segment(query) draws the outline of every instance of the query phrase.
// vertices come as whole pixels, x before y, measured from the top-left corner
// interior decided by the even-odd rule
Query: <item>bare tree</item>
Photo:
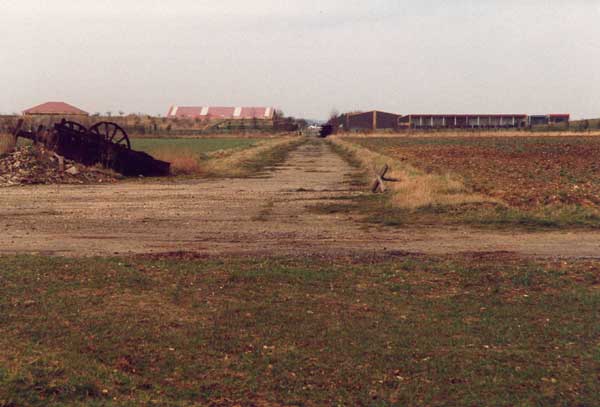
[[[329,120],[336,118],[335,119],[339,118],[340,114],[338,110],[334,108],[330,111]]]
[[[326,123],[331,126],[333,132],[336,132],[340,125],[342,121],[341,116],[338,110],[334,108],[334,109],[331,110],[330,114],[329,119]]]

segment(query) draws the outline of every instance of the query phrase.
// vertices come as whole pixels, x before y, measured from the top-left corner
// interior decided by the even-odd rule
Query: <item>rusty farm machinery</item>
[[[158,160],[143,152],[136,151],[131,149],[131,143],[125,130],[115,123],[103,121],[95,124],[88,129],[80,123],[64,119],[50,127],[40,126],[36,129],[24,130],[22,119],[18,124],[14,132],[15,137],[21,137],[31,140],[35,143],[40,143],[50,150],[61,156],[87,166],[100,164],[107,169],[111,169],[125,176],[165,176],[170,174],[170,163]]]

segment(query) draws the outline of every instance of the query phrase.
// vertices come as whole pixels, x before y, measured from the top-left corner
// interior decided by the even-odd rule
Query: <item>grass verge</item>
[[[393,253],[383,258],[287,258],[205,259],[183,254],[167,257],[67,259],[24,256],[0,258],[0,406],[247,405],[352,405],[375,406],[410,405],[595,405],[600,388],[599,374],[600,354],[600,284],[598,263],[578,261],[532,262],[502,254],[468,254],[451,257],[430,257]]]
[[[270,167],[285,161],[289,153],[307,141],[306,139],[295,137],[288,137],[270,141],[250,149],[239,151],[227,156],[207,161],[205,168],[208,176],[219,177],[242,177],[254,175]]]
[[[468,190],[460,179],[450,174],[427,174],[406,163],[373,151],[350,142],[340,137],[331,137],[330,142],[354,157],[355,162],[360,163],[363,168],[373,173],[385,164],[389,165],[391,169],[387,176],[397,179],[399,182],[387,183],[393,192],[391,199],[397,208],[414,209],[429,206],[452,205],[479,202],[490,202],[491,198],[476,194]]]

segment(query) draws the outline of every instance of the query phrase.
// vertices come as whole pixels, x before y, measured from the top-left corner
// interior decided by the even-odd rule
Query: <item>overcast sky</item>
[[[90,112],[122,111],[166,114],[169,105],[273,105],[289,114],[309,118],[326,118],[333,108],[340,111],[380,109],[400,113],[534,113],[571,112],[574,117],[600,117],[600,0],[209,0],[0,0],[0,112],[12,113],[49,100],[63,100]]]

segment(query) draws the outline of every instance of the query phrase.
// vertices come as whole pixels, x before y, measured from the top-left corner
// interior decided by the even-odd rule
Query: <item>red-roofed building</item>
[[[51,115],[74,116],[88,116],[88,113],[80,109],[66,103],[62,102],[49,102],[27,109],[22,112],[23,115]]]
[[[167,114],[167,117],[172,118],[194,118],[227,119],[256,119],[269,120],[273,119],[275,109],[271,107],[224,107],[202,106],[171,106]]]

